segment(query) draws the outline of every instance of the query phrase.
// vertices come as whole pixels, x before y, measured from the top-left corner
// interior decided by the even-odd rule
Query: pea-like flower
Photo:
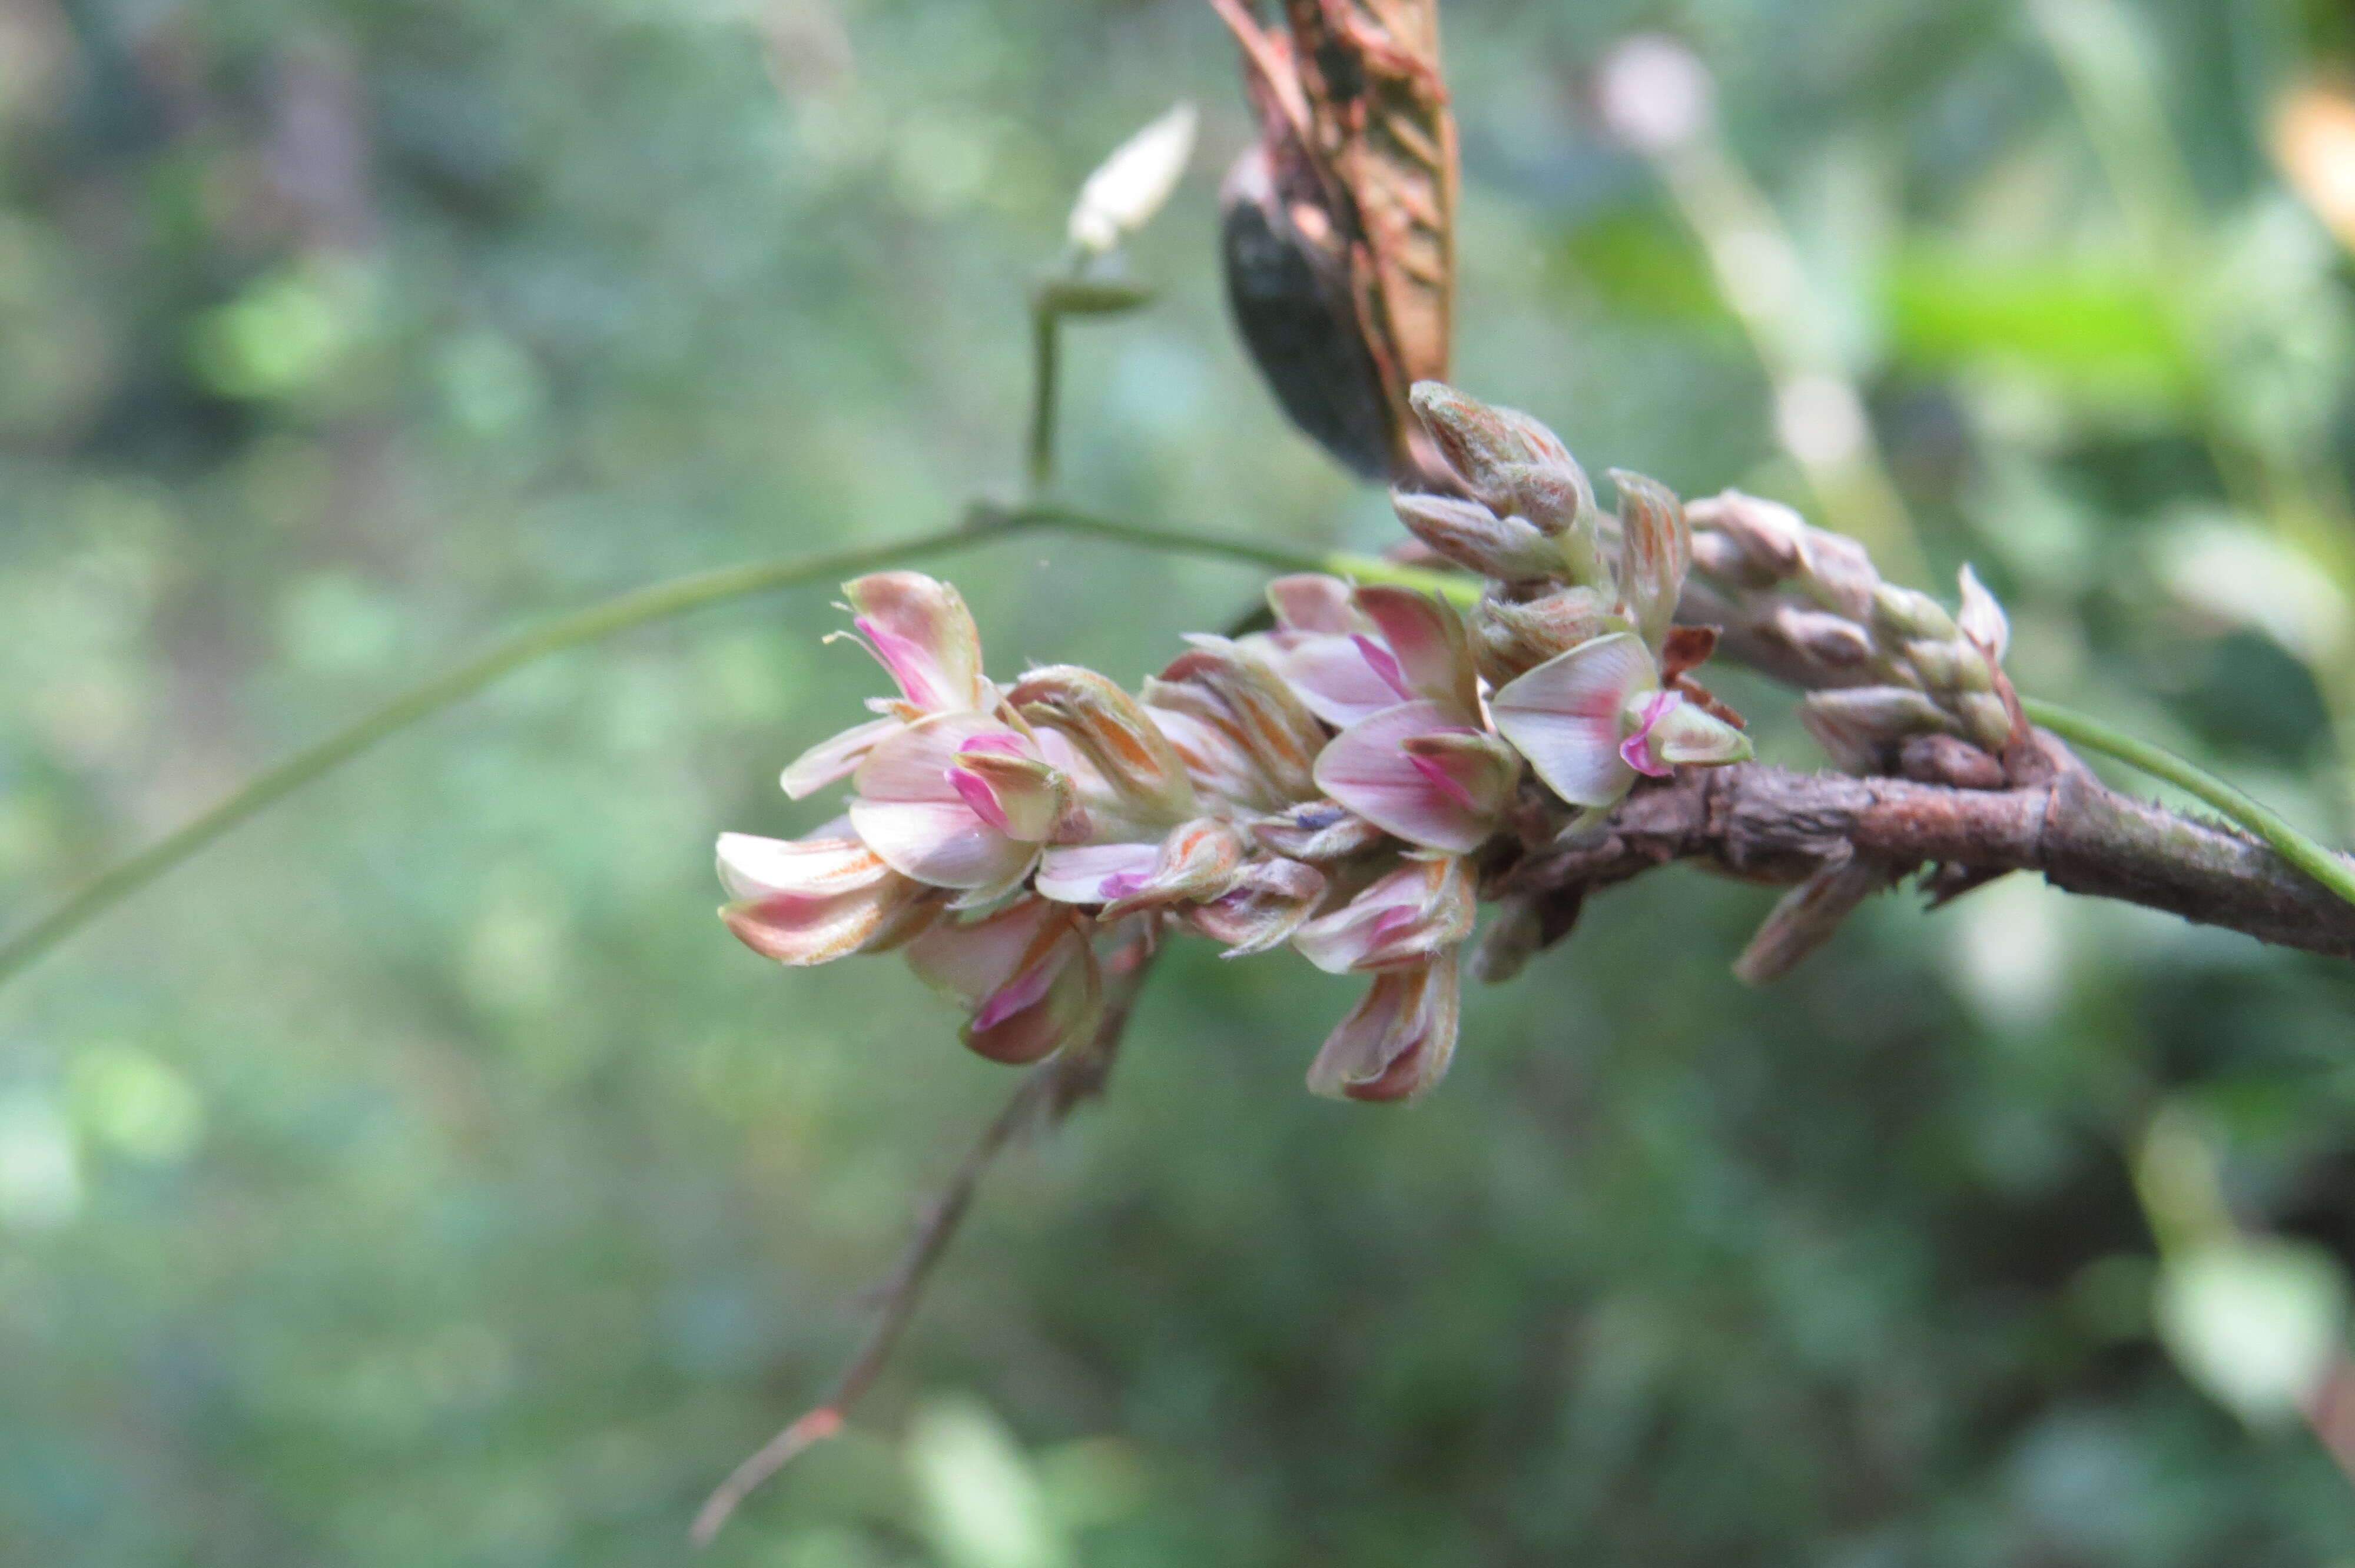
[[[1457,853],[1470,853],[1491,835],[1518,777],[1519,762],[1488,730],[1465,625],[1453,607],[1431,596],[1387,586],[1361,588],[1355,595],[1355,606],[1381,633],[1380,643],[1366,640],[1361,653],[1385,682],[1393,702],[1344,728],[1317,758],[1314,779],[1325,795],[1385,832],[1419,846]]]

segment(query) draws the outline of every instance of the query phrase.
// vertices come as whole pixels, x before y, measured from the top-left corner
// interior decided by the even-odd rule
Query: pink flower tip
[[[1637,729],[1621,743],[1619,752],[1622,760],[1638,772],[1653,778],[1667,778],[1674,772],[1671,766],[1655,758],[1650,747],[1651,733],[1661,719],[1683,702],[1682,694],[1673,691],[1662,691],[1655,694],[1646,704]]]

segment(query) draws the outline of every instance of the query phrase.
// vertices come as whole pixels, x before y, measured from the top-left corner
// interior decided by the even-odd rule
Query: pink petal
[[[1653,758],[1650,743],[1654,727],[1667,713],[1680,705],[1683,700],[1681,694],[1670,690],[1656,693],[1646,705],[1637,729],[1620,744],[1619,754],[1623,761],[1636,771],[1651,777],[1663,778],[1671,776],[1674,770],[1670,765]]]
[[[1293,936],[1294,948],[1316,967],[1333,974],[1421,965],[1435,953],[1461,943],[1472,931],[1476,910],[1474,888],[1465,863],[1457,857],[1414,858],[1362,890],[1347,905],[1302,926]]]
[[[1411,1099],[1427,1091],[1443,1077],[1455,1050],[1460,1022],[1460,979],[1455,953],[1452,950],[1427,965],[1377,975],[1365,996],[1328,1037],[1308,1072],[1308,1087],[1321,1096],[1371,1101]]]
[[[943,713],[904,726],[875,745],[855,772],[854,786],[861,799],[871,801],[963,801],[964,796],[948,777],[964,751],[978,739],[995,747],[997,736],[1013,736],[1013,732],[982,715],[968,713]]]
[[[912,705],[929,713],[983,706],[987,683],[981,676],[979,638],[964,603],[953,587],[915,571],[873,573],[845,585],[858,630]]]
[[[989,783],[979,775],[964,768],[953,768],[945,771],[948,780],[967,807],[993,830],[1002,834],[1008,833],[1009,824],[1007,816]]]
[[[1308,637],[1292,648],[1274,655],[1272,662],[1302,701],[1318,718],[1342,728],[1400,701],[1401,691],[1374,668],[1356,641],[1348,636]]]
[[[922,890],[888,869],[867,847],[854,840],[789,842],[728,833],[719,841],[719,872],[734,901],[721,910],[722,918],[742,942],[766,957],[795,967],[821,963],[873,945],[891,931]]]
[[[1010,839],[992,829],[962,801],[879,801],[861,800],[851,804],[850,818],[861,839],[891,868],[929,885],[956,889],[996,887],[1022,874],[1037,853],[1035,845]]]
[[[1419,694],[1411,684],[1398,659],[1378,641],[1363,633],[1354,633],[1349,639],[1367,664],[1400,701],[1412,701]]]
[[[900,726],[897,719],[886,718],[858,726],[808,749],[785,768],[779,781],[786,795],[798,800],[852,774],[875,745]]]
[[[1429,787],[1449,800],[1466,810],[1477,810],[1477,806],[1469,789],[1452,777],[1446,768],[1432,758],[1408,752],[1406,758]]]
[[[1398,587],[1377,585],[1358,589],[1357,605],[1378,627],[1405,688],[1401,694],[1441,702],[1450,706],[1459,720],[1477,720],[1477,676],[1462,619],[1452,606],[1430,595]]]
[[[1477,847],[1494,832],[1495,816],[1466,806],[1458,792],[1436,788],[1402,746],[1410,737],[1434,733],[1472,733],[1438,703],[1422,701],[1398,705],[1350,726],[1326,747],[1315,768],[1316,784],[1326,795],[1386,832],[1422,846],[1461,853]]]
[[[1351,626],[1349,586],[1339,578],[1321,574],[1303,574],[1277,578],[1267,586],[1267,599],[1280,626],[1287,631],[1346,634]]]
[[[1497,728],[1561,799],[1574,805],[1601,806],[1615,802],[1634,782],[1635,772],[1618,754],[1622,733],[1620,715],[1630,694],[1657,686],[1657,673],[1648,652],[1634,633],[1617,632],[1590,640],[1537,666],[1496,693],[1489,705]]]
[[[1155,844],[1115,843],[1111,844],[1050,848],[1043,853],[1034,886],[1044,897],[1066,904],[1087,905],[1108,903],[1135,892],[1150,876],[1157,862],[1160,849]]]

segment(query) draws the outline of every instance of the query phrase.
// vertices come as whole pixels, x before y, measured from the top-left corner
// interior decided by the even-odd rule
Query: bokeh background
[[[2252,1428],[2188,1380],[2152,1335],[2153,1241],[2129,1172],[2154,1107],[2197,1115],[2243,1224],[2348,1255],[2355,1245],[2355,972],[2011,878],[1934,916],[1891,896],[1785,983],[1750,992],[1726,969],[1772,895],[1674,870],[1613,895],[1512,987],[1474,996],[1453,1077],[1405,1114],[1313,1101],[1300,1075],[1354,988],[1277,959],[1230,965],[1187,943],[1156,975],[1108,1102],[1002,1163],[890,1374],[855,1425],[752,1500],[709,1561],[783,1568],[1170,1568],[1196,1564],[2303,1564],[2355,1563],[2355,1494],[2301,1426]],[[1216,281],[1215,175],[1249,136],[1228,40],[1197,0],[0,0],[0,911],[12,927],[341,718],[515,625],[666,575],[763,555],[906,537],[1017,485],[1029,362],[1025,305],[1086,170],[1178,96],[1204,111],[1195,172],[1127,258],[1156,306],[1069,331],[1063,493],[1101,512],[1316,546],[1391,543],[1387,508],[1284,426],[1231,336]],[[636,1564],[675,1561],[702,1491],[818,1392],[858,1333],[858,1300],[1011,1078],[956,1048],[952,1014],[888,960],[781,973],[714,921],[713,833],[805,830],[773,776],[876,685],[817,588],[711,609],[535,665],[303,793],[94,926],[0,994],[0,1561],[28,1564]],[[2344,8],[2257,0],[1486,0],[1444,13],[1465,158],[1457,380],[1551,420],[1589,465],[1643,468],[1690,495],[1736,484],[1812,506],[1756,352],[1683,211],[1597,118],[1593,70],[1632,31],[1673,30],[1718,73],[1725,143],[1779,217],[1938,575],[1971,559],[2012,608],[2019,682],[2188,751],[2343,842],[2349,785],[2326,694],[2350,672],[2344,518],[2349,258],[2283,168],[2327,192],[2330,145],[2271,133],[2287,92],[2347,57]],[[1257,593],[1245,569],[1037,535],[954,560],[998,671],[1072,659],[1134,680]],[[1810,760],[1770,687],[1731,680],[1775,759]]]

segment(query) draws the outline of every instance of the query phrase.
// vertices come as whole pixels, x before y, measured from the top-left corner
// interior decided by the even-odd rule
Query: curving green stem
[[[2347,901],[2355,905],[2355,863],[2307,836],[2269,808],[2177,754],[2119,731],[2090,716],[2051,702],[2022,696],[2021,709],[2031,721],[2073,744],[2116,759],[2187,790],[2262,840],[2286,860]]]
[[[960,525],[887,546],[759,561],[691,575],[615,597],[516,634],[466,662],[410,689],[272,768],[165,838],[101,873],[50,913],[0,943],[0,985],[13,978],[75,931],[253,816],[397,732],[453,705],[522,665],[602,637],[684,612],[760,593],[872,571],[922,556],[967,547],[1024,531],[1045,529],[1119,541],[1157,550],[1228,559],[1278,571],[1335,570],[1345,559],[1101,519],[1060,507],[1003,508],[975,505]]]

